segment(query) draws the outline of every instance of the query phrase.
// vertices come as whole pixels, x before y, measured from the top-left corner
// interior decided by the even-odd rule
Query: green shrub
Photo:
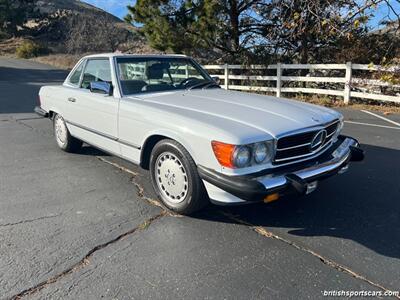
[[[42,47],[38,44],[31,41],[24,41],[16,50],[16,56],[19,58],[25,58],[25,59],[29,58],[36,57],[44,52],[45,52],[43,47]]]

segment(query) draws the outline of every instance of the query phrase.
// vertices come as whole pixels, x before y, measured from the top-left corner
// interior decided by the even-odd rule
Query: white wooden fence
[[[208,70],[218,70],[223,71],[223,75],[211,75],[214,76],[219,76],[223,83],[225,89],[248,91],[275,92],[278,98],[283,93],[301,93],[318,94],[340,96],[344,98],[344,103],[349,104],[351,97],[382,101],[386,101],[400,103],[400,95],[398,92],[396,96],[379,93],[370,93],[367,89],[359,91],[352,89],[353,85],[360,83],[366,84],[369,86],[389,86],[400,89],[400,85],[394,86],[380,80],[357,78],[353,78],[353,70],[360,70],[372,72],[376,71],[385,72],[400,72],[400,66],[386,68],[379,66],[375,66],[359,64],[353,64],[349,62],[346,64],[278,64],[266,66],[260,65],[245,66],[239,65],[207,65],[203,67]],[[323,77],[301,76],[282,76],[284,70],[344,70],[345,77]],[[303,82],[326,83],[340,83],[345,85],[343,89],[308,88],[300,87],[284,87],[282,82]],[[268,69],[276,70],[276,76],[248,75],[232,75],[232,70],[250,71],[261,70],[270,70]],[[252,86],[238,84],[231,84],[232,79],[237,82],[241,80],[250,81],[254,81],[258,85]],[[277,83],[272,86],[263,86],[261,82],[272,81]],[[239,74],[239,71],[234,72]]]

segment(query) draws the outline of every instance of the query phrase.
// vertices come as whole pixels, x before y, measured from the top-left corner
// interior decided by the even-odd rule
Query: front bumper
[[[260,172],[255,174],[236,176],[229,176],[198,165],[199,174],[202,179],[218,188],[243,200],[253,202],[264,200],[268,195],[277,194],[282,195],[294,193],[301,195],[306,194],[310,183],[324,179],[347,169],[350,161],[362,161],[364,158],[364,151],[359,147],[359,143],[354,139],[346,136],[340,136],[335,144],[331,146],[329,150],[318,157],[312,160],[285,167],[280,167],[273,169]]]

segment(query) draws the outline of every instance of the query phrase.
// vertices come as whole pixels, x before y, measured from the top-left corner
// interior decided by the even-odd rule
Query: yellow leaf
[[[368,66],[369,69],[372,69],[374,67],[374,63],[372,61]]]

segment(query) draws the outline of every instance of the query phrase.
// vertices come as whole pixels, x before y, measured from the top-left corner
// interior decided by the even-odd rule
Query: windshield
[[[192,60],[187,58],[172,58],[164,57],[160,58],[150,57],[126,57],[121,58],[117,58],[117,62],[118,76],[123,94],[126,95],[141,93],[169,91],[185,89],[206,88],[215,88],[219,87],[205,71],[196,63]]]

